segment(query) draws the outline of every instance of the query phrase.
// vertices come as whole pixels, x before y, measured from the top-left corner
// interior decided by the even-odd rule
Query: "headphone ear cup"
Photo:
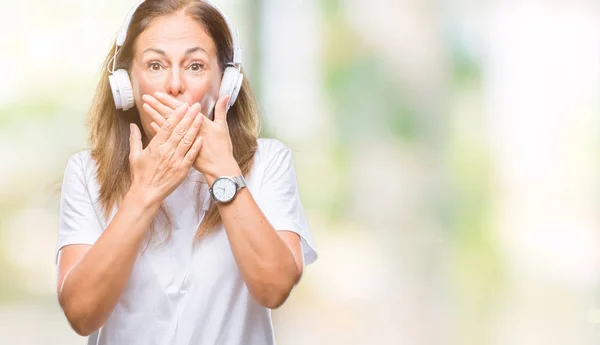
[[[108,77],[109,79],[109,83],[111,88],[113,99],[115,103],[116,109],[122,109],[122,105],[118,87],[115,76],[111,73]]]
[[[237,81],[233,90],[232,89],[232,94],[230,99],[228,103],[228,108],[232,106],[235,102],[236,101],[242,86],[243,79],[244,77],[242,73],[240,73]]]
[[[227,67],[224,72],[219,92],[219,99],[227,95],[231,96],[229,101],[228,106],[232,105],[237,97],[239,90],[238,86],[241,74],[237,68],[233,67]],[[235,90],[238,89],[238,92]]]
[[[123,69],[115,70],[112,75],[109,75],[109,81],[111,88],[114,101],[117,109],[122,109],[125,111],[133,107],[134,105],[134,101],[133,92],[130,80],[127,71]]]

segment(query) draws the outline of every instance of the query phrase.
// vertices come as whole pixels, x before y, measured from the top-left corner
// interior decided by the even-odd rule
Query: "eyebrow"
[[[208,55],[208,52],[204,49],[200,47],[194,47],[186,50],[184,55],[186,56],[199,51],[204,53]],[[144,54],[148,52],[154,52],[160,55],[166,56],[167,54],[163,50],[155,48],[148,48],[141,54]]]

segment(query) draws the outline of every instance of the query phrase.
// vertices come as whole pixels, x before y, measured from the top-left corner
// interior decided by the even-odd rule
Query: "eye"
[[[151,62],[147,64],[148,69],[152,70],[153,71],[159,71],[163,68],[162,67],[159,62]]]
[[[199,63],[194,63],[192,64],[191,64],[189,68],[193,71],[199,71],[203,69],[204,65],[203,65]]]

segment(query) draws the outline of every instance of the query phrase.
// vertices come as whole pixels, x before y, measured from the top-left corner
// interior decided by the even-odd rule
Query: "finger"
[[[185,115],[177,125],[176,128],[172,132],[166,144],[172,148],[176,148],[190,127],[193,121],[198,114],[200,106],[197,102],[191,107],[189,107]]]
[[[184,104],[178,108],[174,111],[172,116],[167,119],[165,123],[161,127],[157,134],[151,141],[154,145],[162,145],[168,141],[175,128],[183,117],[187,112],[189,108],[187,104]]]
[[[165,93],[161,92],[155,92],[154,96],[161,102],[166,105],[173,109],[175,109],[183,103],[175,98]]]
[[[149,105],[161,114],[164,118],[168,118],[173,112],[177,107],[172,108],[164,104],[157,99],[151,95],[146,94],[142,96],[142,98],[145,103],[149,104]]]
[[[143,108],[146,112],[146,113],[150,115],[153,121],[155,121],[160,127],[166,120],[166,118],[165,118],[158,112],[147,103],[143,103]]]
[[[198,113],[194,119],[190,127],[181,140],[178,145],[176,151],[179,156],[183,157],[193,144],[195,140],[198,136],[201,127],[204,120],[205,116],[199,113]]]
[[[151,122],[150,127],[151,125],[151,128],[155,131],[155,135],[159,132],[161,127],[154,122]]]
[[[216,105],[215,110],[214,122],[219,124],[226,127],[227,123],[226,115],[227,109],[227,105],[230,98],[230,96],[225,96],[218,100],[218,101]]]
[[[194,141],[193,145],[191,147],[187,152],[184,158],[184,161],[191,166],[197,157],[198,153],[199,153],[202,146],[203,140],[202,136],[198,136]]]
[[[129,135],[130,143],[130,159],[138,155],[142,150],[141,133],[136,124],[130,123],[130,137]]]

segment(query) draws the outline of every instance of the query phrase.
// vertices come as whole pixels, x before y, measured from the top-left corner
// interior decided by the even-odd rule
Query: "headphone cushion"
[[[232,95],[228,103],[228,107],[232,106],[236,100],[238,96],[242,86],[243,78],[243,74],[240,73],[235,85],[233,92],[232,90]]]
[[[241,84],[240,80],[242,75],[238,69],[234,67],[227,67],[224,72],[219,92],[219,99],[224,96],[228,95],[231,96],[229,103],[230,107],[235,101],[239,92],[239,88]]]
[[[115,76],[111,73],[108,77],[110,86],[112,93],[113,99],[115,103],[116,109],[122,109],[122,105],[116,80],[115,81]]]
[[[114,71],[113,75],[109,77],[109,81],[113,92],[113,96],[117,109],[122,109],[125,111],[133,107],[135,102],[134,101],[132,86],[127,71],[123,69],[118,70]]]

